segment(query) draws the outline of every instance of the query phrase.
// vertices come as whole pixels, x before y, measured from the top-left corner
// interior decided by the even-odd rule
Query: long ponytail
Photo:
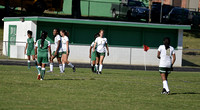
[[[165,46],[166,51],[169,47],[170,45],[170,38],[169,37],[165,37],[163,40],[163,43]]]
[[[44,31],[43,30],[41,37],[41,49],[44,45],[44,42],[46,38],[48,33]]]

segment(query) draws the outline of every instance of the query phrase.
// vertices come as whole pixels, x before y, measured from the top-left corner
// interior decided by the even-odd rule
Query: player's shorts
[[[105,58],[105,53],[102,53],[96,52],[96,57],[104,56]]]
[[[40,63],[44,64],[48,64],[48,57],[37,57],[37,62]]]
[[[63,53],[64,52],[58,52],[56,56],[55,56],[55,52],[54,50],[52,55],[56,57],[57,57],[61,58]]]
[[[62,54],[66,54],[68,52],[64,51],[63,50]],[[70,53],[69,51],[68,54]]]
[[[35,55],[35,50],[33,49],[31,50],[27,49],[27,53],[28,57],[30,55]]]
[[[94,52],[92,52],[91,57],[91,61],[95,61],[96,59],[96,51]]]
[[[171,68],[159,67],[159,71],[160,73],[169,74],[171,73]]]

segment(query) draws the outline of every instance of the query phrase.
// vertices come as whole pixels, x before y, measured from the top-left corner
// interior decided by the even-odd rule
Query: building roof
[[[53,22],[64,23],[81,24],[98,25],[116,26],[127,27],[136,27],[147,28],[151,28],[168,29],[179,29],[190,30],[191,28],[191,26],[189,25],[180,25],[164,24],[148,23],[131,22],[117,21],[100,20],[96,20],[82,19],[78,19],[64,18],[48,17],[42,17],[35,16],[31,17],[7,17],[3,18],[4,23],[5,22],[16,21],[23,21],[21,20],[28,21],[32,21],[49,22]]]

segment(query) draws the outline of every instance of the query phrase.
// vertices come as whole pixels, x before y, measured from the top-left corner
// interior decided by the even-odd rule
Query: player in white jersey
[[[164,38],[163,43],[165,45],[160,45],[158,49],[157,58],[160,59],[159,70],[163,83],[163,89],[161,93],[162,94],[170,94],[170,91],[168,85],[168,79],[167,81],[168,75],[173,69],[173,65],[175,62],[176,58],[175,54],[174,49],[171,45],[170,47],[170,40],[167,36],[167,38]]]
[[[68,57],[70,52],[69,47],[69,37],[68,39],[69,33],[67,31],[63,30],[62,31],[61,29],[60,34],[62,37],[61,36],[62,48],[63,53],[62,56],[62,60],[63,72],[65,69],[65,63],[67,63],[73,70],[74,73],[76,71],[75,67],[72,63],[68,61]]]
[[[97,72],[97,74],[102,74],[103,62],[103,61],[105,57],[106,50],[107,48],[107,56],[109,56],[109,49],[107,43],[107,39],[103,37],[104,33],[104,30],[100,30],[99,34],[100,36],[96,38],[95,43],[93,48],[93,52],[96,50],[97,51],[96,54],[97,55],[96,60],[96,65],[95,65]],[[99,63],[99,68],[98,66]]]
[[[60,72],[61,73],[63,73],[62,62],[61,61],[62,53],[62,49],[61,45],[62,47],[61,40],[61,36],[59,34],[59,30],[58,29],[54,29],[53,32],[54,39],[55,47],[50,60],[50,71],[47,72],[53,72],[53,61],[55,57],[56,57],[59,64]]]

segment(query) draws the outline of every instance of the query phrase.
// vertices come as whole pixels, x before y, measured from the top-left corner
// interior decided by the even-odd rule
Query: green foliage
[[[123,110],[131,110],[136,109],[140,110],[144,109],[159,110],[167,109],[196,110],[200,108],[199,102],[200,96],[199,89],[200,91],[200,86],[199,81],[200,73],[186,72],[174,72],[169,75],[169,86],[173,95],[161,95],[160,93],[162,89],[162,83],[158,71],[142,71],[120,70],[112,70],[104,69],[102,75],[97,75],[90,72],[90,69],[86,69],[78,68],[76,73],[73,73],[71,69],[67,68],[65,74],[60,74],[57,67],[54,73],[46,73],[45,80],[42,81],[36,80],[37,74],[35,67],[33,67],[29,70],[23,66],[6,66],[0,65],[0,105],[0,109],[7,110],[34,110],[38,109],[47,110],[70,110],[74,109],[79,110]]]

